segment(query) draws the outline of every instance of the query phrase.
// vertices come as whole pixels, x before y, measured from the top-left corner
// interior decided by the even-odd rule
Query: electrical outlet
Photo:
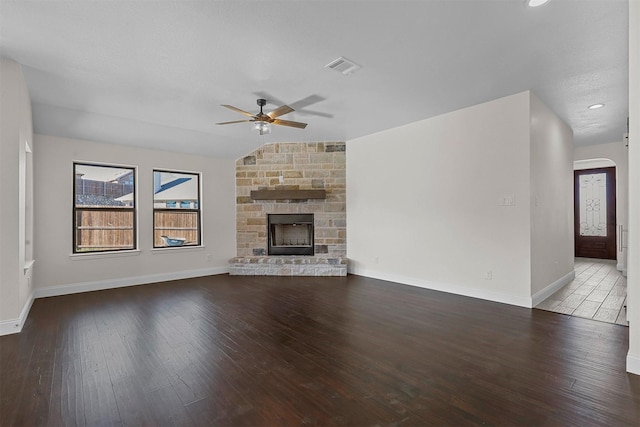
[[[208,262],[210,262],[214,259],[213,258],[212,254],[207,254],[206,257],[206,261]]]
[[[379,264],[379,256],[378,258],[377,256],[373,258],[373,263],[375,264]]]
[[[500,205],[503,206],[515,206],[516,204],[516,196],[514,195],[509,195],[502,197],[502,199],[500,201]]]
[[[492,270],[488,270],[485,274],[483,278],[486,280],[492,280]]]

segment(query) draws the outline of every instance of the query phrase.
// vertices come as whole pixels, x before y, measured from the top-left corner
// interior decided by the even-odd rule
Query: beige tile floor
[[[575,263],[576,276],[574,280],[539,304],[534,308],[580,317],[627,326],[626,311],[627,284],[626,279],[621,272],[617,270],[615,261],[580,258],[576,258]]]

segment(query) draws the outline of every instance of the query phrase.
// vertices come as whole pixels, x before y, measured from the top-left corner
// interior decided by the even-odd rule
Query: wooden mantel
[[[326,190],[322,189],[312,189],[308,190],[300,189],[292,190],[294,189],[283,190],[273,189],[275,190],[254,190],[249,193],[252,200],[292,200],[315,199],[326,199]]]

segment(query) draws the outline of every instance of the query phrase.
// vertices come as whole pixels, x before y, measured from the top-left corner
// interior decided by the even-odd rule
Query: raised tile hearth
[[[308,256],[265,256],[261,257],[237,257],[230,260],[230,275],[279,276],[346,276],[348,260],[344,257],[332,258]]]

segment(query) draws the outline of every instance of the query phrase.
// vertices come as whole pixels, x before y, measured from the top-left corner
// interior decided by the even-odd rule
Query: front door
[[[574,180],[575,256],[582,257],[605,259],[616,259],[616,201],[615,166],[595,169],[579,170],[574,171]]]

